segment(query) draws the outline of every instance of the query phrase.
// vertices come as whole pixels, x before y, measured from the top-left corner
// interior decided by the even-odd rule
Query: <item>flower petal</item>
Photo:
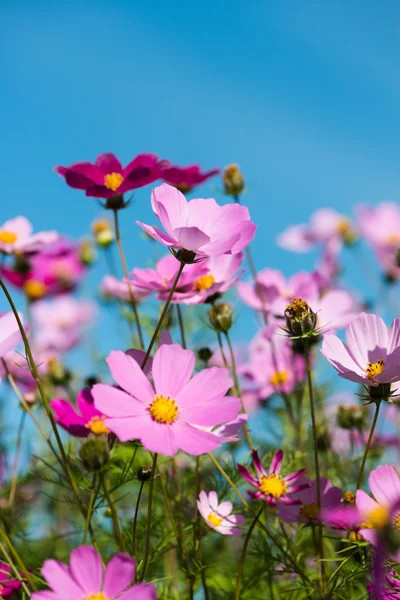
[[[66,565],[57,561],[52,559],[49,559],[44,562],[41,573],[51,589],[61,598],[67,597],[71,600],[82,600],[82,596],[84,595],[84,591],[75,581]]]
[[[135,561],[131,559],[129,555],[122,553],[118,553],[111,558],[111,559],[108,563],[105,572],[103,590],[107,598],[112,599],[126,589],[131,584],[135,574],[136,569],[136,565]]]
[[[135,398],[141,402],[148,404],[154,399],[154,392],[149,381],[138,364],[133,358],[122,351],[112,351],[108,356],[106,360],[112,375],[116,383]]]
[[[195,356],[192,351],[183,349],[179,344],[163,344],[156,352],[153,361],[153,366],[152,370],[155,388],[157,393],[174,398],[176,398],[189,381],[193,372],[195,364]]]
[[[91,546],[80,546],[72,551],[70,557],[70,570],[74,579],[81,589],[88,595],[99,593],[102,589],[103,567],[101,558],[97,551]]]
[[[92,394],[94,398],[95,407],[104,415],[108,417],[120,417],[124,418],[141,416],[146,414],[147,406],[136,398],[134,398],[122,390],[116,388],[105,384],[95,384],[92,389]]]

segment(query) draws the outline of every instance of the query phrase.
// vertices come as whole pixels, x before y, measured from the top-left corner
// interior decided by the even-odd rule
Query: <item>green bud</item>
[[[232,326],[233,322],[233,314],[231,309],[229,305],[225,303],[220,303],[214,305],[208,312],[209,319],[210,323],[214,330],[218,332],[227,333]]]
[[[143,482],[147,481],[151,479],[151,475],[152,469],[149,467],[140,467],[137,472],[137,476],[139,481]]]
[[[83,464],[88,471],[97,471],[104,467],[104,465],[108,462],[109,456],[109,450],[108,441],[106,436],[89,436],[82,444],[79,450],[79,456]]]
[[[288,333],[294,337],[308,337],[315,330],[317,322],[317,316],[308,305],[308,303],[300,298],[294,298],[286,308],[284,314]]]

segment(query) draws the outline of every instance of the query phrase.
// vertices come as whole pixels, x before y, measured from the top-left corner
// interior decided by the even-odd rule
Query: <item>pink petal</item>
[[[111,558],[111,559],[108,563],[105,572],[103,590],[107,598],[111,599],[119,594],[131,584],[135,574],[136,568],[136,563],[126,554],[118,553]]]
[[[151,584],[137,584],[128,590],[118,597],[118,600],[156,600],[157,596],[156,588]]]
[[[372,493],[378,503],[385,507],[389,507],[400,500],[400,480],[397,472],[391,465],[382,465],[370,472],[369,481],[369,485]]]
[[[185,227],[175,228],[173,231],[174,238],[178,240],[179,243],[182,248],[196,252],[203,246],[204,246],[210,242],[210,238],[203,232],[197,227],[193,226],[191,227]]]
[[[210,493],[209,491],[208,499],[209,505],[214,512],[216,512],[218,507],[218,497],[216,492],[215,491],[211,491]]]
[[[225,396],[208,402],[205,400],[203,404],[196,406],[192,406],[180,409],[180,419],[188,423],[204,427],[212,427],[236,419],[241,409],[241,402],[239,398],[231,396]]]
[[[199,430],[185,423],[177,422],[174,428],[174,433],[177,445],[181,450],[189,454],[196,456],[214,451],[216,449],[221,445],[220,439],[216,436],[210,433]]]
[[[71,600],[82,600],[82,596],[84,595],[84,591],[74,580],[67,566],[53,559],[49,559],[44,562],[41,573],[51,589],[61,598],[67,597]]]
[[[139,401],[146,404],[151,403],[154,397],[154,392],[150,383],[138,364],[132,357],[121,351],[112,351],[108,356],[106,360],[112,375],[117,384]]]
[[[348,326],[346,330],[346,339],[347,345],[352,355],[362,369],[365,369],[368,361],[373,363],[380,359],[386,360],[389,341],[389,337],[387,328],[384,322],[378,315],[362,313],[352,321]]]
[[[229,515],[232,511],[232,503],[228,501],[223,502],[217,506],[217,511],[220,516],[225,517]]]
[[[242,465],[238,464],[237,463],[237,467],[242,477],[251,485],[257,488],[259,483],[250,472],[247,468]]]
[[[179,227],[186,226],[187,224],[189,214],[187,201],[182,193],[174,187],[164,183],[161,185],[154,188],[151,197],[151,202],[154,213],[157,215],[167,232],[171,234],[172,230]]]
[[[104,384],[95,384],[92,389],[92,393],[96,409],[108,417],[137,417],[146,414],[147,409],[147,405],[134,398],[125,392],[114,387]]]
[[[348,350],[348,349],[338,337],[334,335],[329,334],[324,336],[321,351],[321,352],[333,366],[337,369],[339,373],[349,372],[353,372],[360,376],[365,375],[366,361],[364,367],[361,368],[358,363],[357,364]]]
[[[388,354],[390,355],[394,350],[400,346],[400,318],[395,318],[389,330],[389,337]]]
[[[12,311],[0,316],[0,357],[2,357],[7,353],[14,349],[21,341],[22,337],[19,329],[17,321]],[[21,320],[23,324],[23,316],[19,313],[20,320]]]
[[[173,247],[178,247],[178,241],[163,232],[159,229],[143,223],[137,220],[136,223],[140,227],[149,235],[153,238],[166,246]]]
[[[279,474],[283,458],[283,451],[281,448],[274,456],[271,463],[269,470],[269,475],[274,474]]]
[[[103,569],[101,557],[95,549],[91,546],[80,546],[72,551],[70,557],[70,568],[71,574],[78,585],[85,593],[85,595],[95,594],[101,591],[103,575]]]
[[[142,428],[139,438],[144,447],[151,452],[159,453],[168,456],[174,456],[179,448],[178,435],[179,426],[178,422],[171,424],[159,423],[153,420],[149,417],[147,422]]]
[[[122,166],[120,162],[116,156],[112,153],[104,153],[99,155],[96,159],[95,164],[100,171],[106,175],[114,172],[117,173],[122,173]]]
[[[223,398],[228,390],[233,386],[233,382],[228,373],[226,368],[212,367],[201,371],[194,376],[180,393],[178,397],[179,405],[184,409],[193,407],[204,406],[215,399],[219,399],[223,402]],[[225,419],[227,421],[232,419]]]
[[[163,344],[156,352],[154,357],[152,370],[155,388],[157,393],[174,398],[177,398],[181,391],[189,381],[194,369],[195,363],[195,356],[192,351],[183,349],[182,347],[176,344]]]
[[[356,507],[359,512],[364,519],[368,519],[368,515],[380,507],[380,505],[367,494],[362,490],[357,490],[356,495]]]
[[[104,421],[104,425],[112,432],[115,433],[120,441],[124,442],[135,439],[139,440],[145,428],[149,427],[149,423],[152,423],[151,417],[147,414],[146,415],[127,418],[109,418]]]

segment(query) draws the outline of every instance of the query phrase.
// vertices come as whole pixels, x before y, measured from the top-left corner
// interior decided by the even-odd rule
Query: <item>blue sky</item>
[[[238,162],[244,171],[249,189],[244,199],[259,230],[253,247],[257,267],[279,267],[289,274],[301,268],[312,268],[313,256],[294,256],[275,247],[275,235],[289,224],[304,221],[316,207],[331,206],[348,213],[354,203],[397,199],[400,185],[398,39],[399,3],[355,2],[233,2],[204,0],[200,3],[169,1],[25,2],[20,0],[1,8],[0,30],[2,41],[2,141],[0,152],[2,179],[1,221],[22,212],[40,229],[57,228],[68,235],[81,236],[100,211],[95,201],[67,187],[52,170],[53,165],[93,159],[102,151],[114,151],[125,163],[141,151],[151,151],[180,164],[197,162],[206,168]],[[139,240],[135,219],[153,223],[149,200],[150,188],[137,191],[134,205],[123,214],[122,228],[130,268],[146,264],[148,245]],[[213,196],[223,203],[218,180],[202,187],[198,195]],[[239,320],[237,336],[245,335],[251,314],[243,310]],[[98,281],[101,272],[96,270],[92,281]],[[356,269],[353,276],[362,283]]]

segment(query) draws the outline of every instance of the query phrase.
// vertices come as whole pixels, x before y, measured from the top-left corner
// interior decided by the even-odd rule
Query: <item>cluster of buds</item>
[[[284,314],[286,325],[286,331],[291,338],[307,338],[317,335],[317,330],[316,326],[317,322],[317,315],[309,306],[307,302],[299,298],[294,298],[286,308]]]
[[[222,174],[222,178],[224,186],[225,193],[236,198],[244,191],[245,185],[244,178],[237,164],[231,164],[226,166]]]
[[[89,471],[99,471],[105,466],[108,461],[110,452],[109,447],[108,440],[106,435],[90,435],[82,444],[79,450],[79,456],[85,468]]]
[[[110,246],[115,240],[115,234],[112,227],[110,222],[106,219],[99,219],[94,221],[92,225],[92,231],[96,244],[101,247],[105,248]]]
[[[359,431],[363,431],[368,423],[368,411],[364,407],[357,405],[344,405],[340,404],[338,408],[336,416],[337,423],[340,428],[350,430],[355,429]]]
[[[208,312],[209,321],[214,330],[221,333],[227,333],[232,326],[233,322],[233,314],[232,310],[228,304],[224,303],[218,303],[213,306]]]

